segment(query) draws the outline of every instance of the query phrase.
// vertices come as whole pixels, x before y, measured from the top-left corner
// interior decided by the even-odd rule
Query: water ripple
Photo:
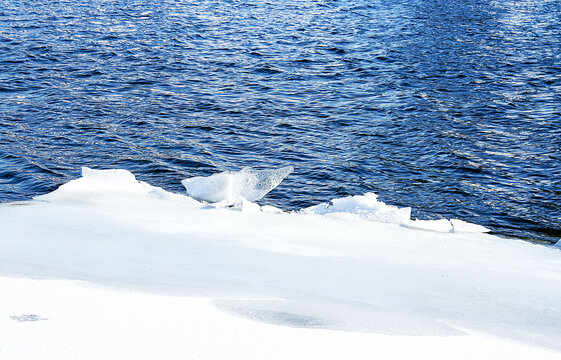
[[[387,203],[412,207],[417,218],[458,217],[492,228],[496,233],[554,242],[560,237],[561,149],[561,42],[561,5],[554,1],[517,2],[509,0],[467,2],[403,0],[377,2],[355,1],[204,1],[185,3],[168,0],[152,1],[41,2],[30,0],[0,4],[0,201],[22,200],[49,191],[78,175],[80,166],[130,169],[142,180],[181,193],[181,178],[248,166],[263,167],[291,164],[297,170],[265,201],[292,210],[345,195],[374,191]]]

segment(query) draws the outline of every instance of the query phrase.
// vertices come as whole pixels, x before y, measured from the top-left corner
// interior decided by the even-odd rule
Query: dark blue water
[[[259,168],[293,164],[296,171],[263,201],[287,209],[297,209],[334,198],[374,191],[388,204],[412,207],[415,218],[455,217],[487,226],[497,234],[554,242],[561,236],[561,1],[470,0],[304,1],[180,1],[164,0],[20,1],[0,0],[0,201],[24,200],[49,191],[79,175],[81,166],[130,169],[140,179],[172,191],[182,192],[181,178],[250,166]]]

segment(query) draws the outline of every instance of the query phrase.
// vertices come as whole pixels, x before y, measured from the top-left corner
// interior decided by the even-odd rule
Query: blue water
[[[295,171],[262,202],[288,209],[297,209],[339,197],[373,191],[388,204],[412,207],[414,218],[456,217],[490,227],[496,234],[553,242],[561,235],[561,1],[470,0],[290,1],[178,1],[166,0],[18,1],[0,0],[0,201],[24,200],[53,190],[61,184],[79,176],[81,166],[130,169],[139,179],[175,192],[183,192],[180,179],[248,166],[259,168],[293,164]]]

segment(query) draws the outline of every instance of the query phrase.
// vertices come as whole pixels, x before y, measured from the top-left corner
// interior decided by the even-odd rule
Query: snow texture
[[[374,194],[335,200],[329,205],[309,209],[307,213],[287,213],[243,199],[234,201],[234,207],[216,207],[139,182],[125,170],[93,170],[84,168],[83,176],[29,202],[0,204],[0,290],[9,296],[0,296],[0,358],[150,358],[152,340],[160,344],[163,358],[257,358],[281,340],[284,358],[344,358],[362,348],[366,349],[352,358],[479,358],[553,358],[561,356],[561,282],[561,249],[478,233],[442,231],[449,227],[471,230],[472,224],[446,220],[426,223],[422,230],[406,227],[409,210],[399,209],[380,203]],[[17,279],[12,281],[4,276],[68,279],[127,290],[122,295],[103,290],[90,291],[74,283]],[[141,344],[129,352],[104,344],[119,333],[125,344]],[[322,348],[300,352],[303,339]],[[192,344],[192,351],[178,345],[184,343]],[[37,344],[27,341],[32,337],[39,340]],[[47,344],[51,355],[43,355]]]
[[[442,359],[469,360],[524,359],[559,360],[559,353],[477,333],[469,336],[405,336],[322,330],[323,320],[307,316],[294,315],[273,310],[243,308],[243,304],[229,304],[240,308],[234,317],[218,300],[215,304],[207,299],[111,289],[77,281],[43,280],[0,277],[0,288],[6,296],[0,296],[0,359],[12,360],[29,359],[52,360],[88,360],[109,359],[113,360],[242,359],[269,359],[273,360],[306,359],[339,360],[343,359],[426,360]],[[21,321],[10,318],[15,314],[24,314],[34,310],[41,321]]]

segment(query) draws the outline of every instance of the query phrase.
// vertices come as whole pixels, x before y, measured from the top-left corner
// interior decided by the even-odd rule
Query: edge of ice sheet
[[[290,166],[277,169],[257,170],[247,167],[237,172],[224,172],[205,177],[195,177],[186,179],[182,181],[188,195],[198,200],[215,203],[211,206],[218,208],[229,207],[247,212],[264,210],[252,202],[261,199],[269,192],[280,184],[294,169]],[[323,215],[330,214],[337,214],[341,216],[352,215],[376,222],[392,223],[415,229],[442,232],[484,233],[491,231],[483,226],[469,223],[459,219],[421,220],[411,219],[411,207],[401,208],[385,204],[377,199],[377,195],[373,193],[364,193],[366,194],[334,199],[327,203],[320,204],[304,209],[302,213]]]
[[[293,171],[293,167],[287,166],[278,169],[260,170],[245,168],[237,172],[225,172],[214,174],[208,177],[193,177],[182,181],[190,198],[194,200],[202,200],[211,203],[210,208],[228,208],[245,212],[283,212],[273,206],[260,206],[252,201],[260,199],[277,186]],[[369,221],[395,224],[410,228],[438,232],[454,232],[477,233],[490,232],[487,228],[458,219],[423,220],[411,219],[411,207],[399,208],[380,201],[375,193],[364,194],[334,199],[327,203],[323,203],[301,210],[301,213],[345,217],[358,217]],[[53,192],[35,197],[36,200],[53,201],[59,200],[74,201],[95,201],[100,195],[109,196],[113,194],[128,196],[147,194],[162,198],[181,198],[181,195],[169,193],[162,189],[137,180],[131,172],[121,169],[99,170],[83,167],[81,177],[64,184]]]
[[[330,214],[337,216],[348,216],[349,214],[375,222],[391,223],[401,225],[409,228],[441,232],[452,232],[483,233],[491,231],[483,226],[469,223],[459,219],[421,220],[411,219],[411,207],[400,208],[390,205],[378,200],[377,194],[371,193],[366,193],[363,195],[357,195],[334,199],[328,203],[324,203],[307,208],[301,211],[304,213],[325,215]]]

